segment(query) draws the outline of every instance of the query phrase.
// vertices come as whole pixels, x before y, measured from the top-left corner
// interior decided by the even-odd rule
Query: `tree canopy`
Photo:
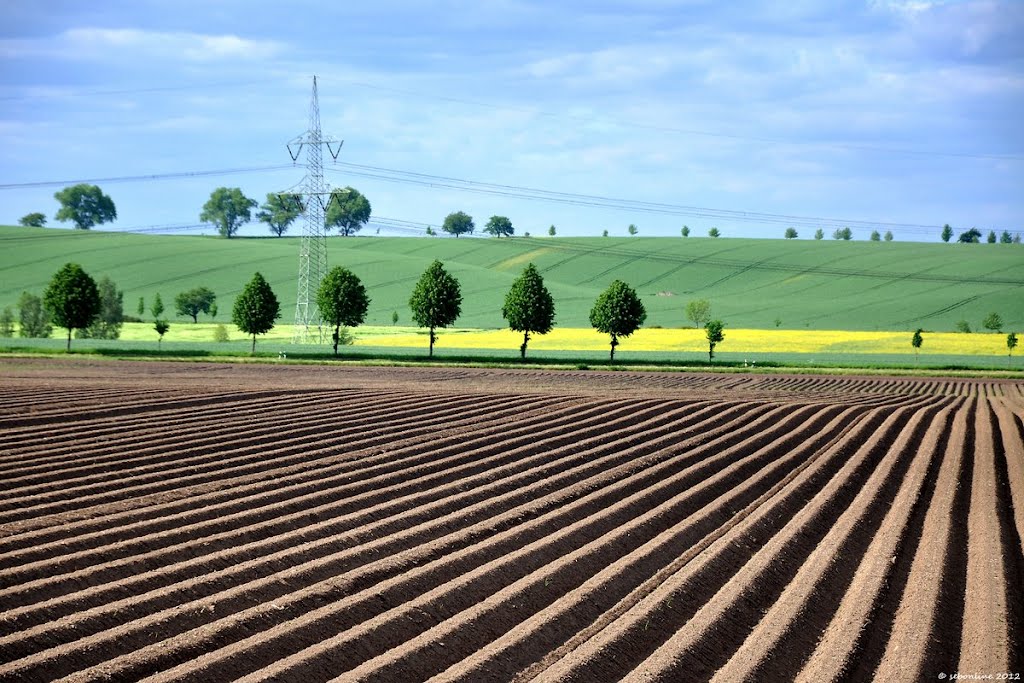
[[[18,302],[19,316],[19,336],[27,338],[49,338],[52,333],[52,326],[50,316],[40,297],[28,292],[22,292]]]
[[[513,283],[502,308],[502,315],[507,321],[511,330],[523,333],[523,342],[520,348],[522,358],[525,358],[527,346],[531,334],[545,334],[552,329],[555,315],[553,298],[544,284],[543,278],[531,262]]]
[[[272,234],[281,237],[288,229],[291,224],[303,212],[302,203],[294,196],[289,196],[276,193],[267,193],[265,202],[260,206],[260,210],[256,215],[257,220],[266,224]]]
[[[99,313],[91,324],[87,327],[79,330],[75,335],[80,338],[113,339],[119,338],[124,319],[123,304],[123,291],[117,289],[116,285],[109,276],[103,276],[97,284],[100,301]]]
[[[852,233],[851,228],[845,227],[840,229],[836,229],[833,234],[833,239],[838,240],[848,241],[852,240]]]
[[[70,350],[71,338],[73,330],[87,328],[99,314],[101,305],[99,292],[95,281],[78,264],[67,263],[54,274],[43,296],[43,302],[54,324],[67,329],[67,349]]]
[[[457,237],[465,233],[473,233],[475,226],[472,217],[462,211],[457,211],[447,215],[442,226],[442,230]]]
[[[370,303],[366,290],[358,277],[350,271],[342,267],[335,267],[322,279],[317,295],[317,304],[322,320],[335,328],[332,336],[334,353],[337,357],[342,327],[355,327],[363,323]]]
[[[952,237],[954,233],[953,228],[948,224],[944,224],[943,228],[940,236],[943,241],[948,243]]]
[[[717,320],[709,320],[705,325],[706,338],[709,344],[709,362],[713,361],[714,353],[714,349],[716,345],[724,340],[724,322]]]
[[[590,323],[597,331],[610,335],[610,360],[614,360],[615,349],[619,344],[618,337],[628,337],[640,327],[646,319],[646,309],[634,289],[620,280],[615,280],[597,299],[589,315]]]
[[[703,325],[711,319],[711,306],[709,301],[705,299],[697,299],[688,302],[685,311],[687,319],[693,322],[696,328]]]
[[[635,224],[631,224],[627,227],[627,231],[630,236],[634,236],[638,234],[638,229],[636,225]]]
[[[992,312],[985,317],[982,323],[983,327],[994,332],[1001,332],[1003,325],[1003,321],[1000,315],[996,312]]]
[[[785,230],[784,235],[785,239],[794,239],[798,237],[798,231],[794,228],[790,227]]]
[[[511,236],[515,233],[511,220],[504,216],[493,215],[488,221],[484,231],[497,237],[506,236]]]
[[[55,219],[62,222],[72,221],[77,229],[87,230],[96,225],[114,221],[117,217],[116,208],[111,198],[103,193],[99,186],[83,183],[65,188],[55,193],[54,197],[62,205],[55,215]]]
[[[717,227],[712,227],[709,231],[708,233],[709,237],[716,238],[720,237],[721,234]]]
[[[357,190],[349,186],[333,191],[325,215],[325,225],[329,228],[337,228],[342,236],[350,236],[361,230],[370,219],[372,208],[368,199]]]
[[[201,286],[178,294],[175,298],[175,309],[177,315],[188,316],[192,318],[194,323],[197,323],[197,319],[199,312],[210,314],[213,306],[215,306],[216,296],[214,292],[208,288]]]
[[[25,215],[19,219],[19,225],[26,227],[44,227],[47,221],[46,216],[42,213],[38,212],[34,212]]]
[[[236,234],[241,225],[251,220],[251,210],[257,206],[257,202],[245,196],[239,188],[219,187],[212,192],[210,198],[204,205],[199,217],[200,221],[216,225],[219,233],[222,237],[230,238]]]
[[[255,352],[256,335],[266,333],[274,327],[274,321],[280,317],[280,305],[270,286],[258,271],[250,282],[246,284],[241,294],[235,299],[233,310],[232,321],[242,332],[252,335],[252,351]]]
[[[435,329],[447,327],[455,322],[461,312],[462,295],[459,282],[445,270],[441,261],[435,260],[422,275],[415,287],[409,301],[412,317],[418,326],[429,328],[429,353],[430,357],[436,340]]]
[[[971,229],[960,234],[957,241],[960,243],[979,243],[982,235],[980,231],[976,228],[972,227]]]

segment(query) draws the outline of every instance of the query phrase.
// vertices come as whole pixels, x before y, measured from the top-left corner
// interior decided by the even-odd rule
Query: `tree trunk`
[[[256,337],[255,332],[252,336],[252,347],[251,352],[254,353],[255,349]]]
[[[610,362],[614,362],[614,358],[615,348],[618,344],[617,337],[615,334],[611,334],[611,339],[610,348],[611,346],[610,355]]]
[[[432,326],[429,333],[429,357],[432,358],[433,348],[434,342],[435,340],[434,327]]]
[[[338,355],[338,349],[340,334],[340,325],[336,326],[333,335],[333,342],[334,356],[337,357]]]
[[[67,345],[65,350],[70,351],[71,338],[72,332],[72,328],[68,328]]]
[[[714,345],[713,343],[709,343],[709,363],[712,362],[713,358],[713,353]]]
[[[529,332],[524,330],[524,340],[521,346],[521,359],[525,359],[527,346],[529,339]]]
[[[198,313],[194,313],[196,314],[192,314],[194,324],[197,324],[198,321],[197,318]]]

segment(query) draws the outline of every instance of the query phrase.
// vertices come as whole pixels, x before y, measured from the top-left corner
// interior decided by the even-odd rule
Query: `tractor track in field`
[[[464,368],[342,368],[0,359],[0,397],[9,408],[0,419],[0,681],[395,681],[805,680],[936,679],[941,672],[1020,672],[1024,656],[1024,385],[1004,380],[483,370]]]

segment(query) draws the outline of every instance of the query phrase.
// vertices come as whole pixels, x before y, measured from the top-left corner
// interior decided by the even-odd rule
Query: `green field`
[[[503,328],[500,308],[511,282],[528,262],[537,264],[555,298],[558,326],[587,327],[589,310],[598,294],[614,279],[626,280],[641,294],[648,311],[647,326],[678,327],[686,324],[683,309],[690,298],[708,298],[716,315],[735,328],[789,329],[848,330],[952,330],[959,319],[978,329],[985,314],[999,311],[1008,330],[1024,330],[1024,249],[1019,245],[988,245],[689,238],[560,238],[468,239],[365,237],[329,238],[329,264],[347,266],[363,280],[372,299],[367,325],[390,325],[392,312],[398,311],[401,325],[410,323],[407,301],[415,281],[432,259],[441,259],[462,284],[464,302],[459,327]],[[0,227],[0,306],[14,306],[22,290],[41,294],[53,273],[66,262],[77,262],[96,278],[109,275],[124,292],[125,312],[133,315],[140,295],[148,304],[159,291],[171,315],[176,293],[202,284],[217,292],[221,321],[229,322],[233,300],[255,271],[261,271],[282,301],[282,322],[292,322],[295,307],[298,238],[234,238],[124,234],[108,232]]]

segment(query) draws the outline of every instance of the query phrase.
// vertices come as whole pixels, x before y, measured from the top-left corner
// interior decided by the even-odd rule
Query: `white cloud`
[[[42,57],[115,61],[128,59],[141,60],[156,58],[180,60],[201,63],[232,60],[259,60],[274,57],[282,52],[284,44],[269,40],[253,40],[230,34],[218,35],[184,32],[165,32],[134,29],[115,29],[86,27],[69,29],[54,37],[0,41],[0,55],[8,58],[27,57]]]

